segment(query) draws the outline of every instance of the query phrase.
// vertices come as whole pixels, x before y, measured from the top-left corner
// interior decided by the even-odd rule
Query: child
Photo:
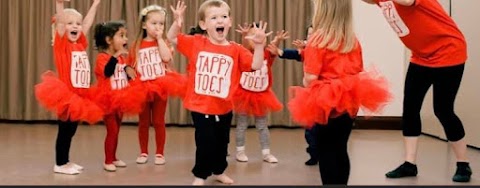
[[[233,108],[236,113],[237,121],[236,134],[236,150],[237,148],[236,160],[240,162],[247,162],[248,158],[245,152],[245,132],[248,127],[248,116],[252,114],[255,118],[255,124],[258,130],[263,160],[269,163],[277,163],[278,159],[274,155],[270,154],[270,143],[269,132],[267,122],[267,114],[272,111],[280,111],[283,107],[271,89],[272,83],[273,83],[271,69],[276,56],[271,54],[268,50],[265,49],[264,54],[264,60],[262,68],[254,72],[243,72],[240,81],[240,86],[235,92],[232,99],[233,104]],[[255,45],[252,41],[244,39],[247,35],[252,35],[255,31],[253,25],[239,25],[237,31],[242,34],[242,46],[253,52]],[[274,40],[271,42],[278,43],[289,35],[283,31],[278,33]],[[266,45],[266,39],[262,44]]]
[[[127,31],[123,21],[112,21],[110,22],[102,23],[95,25],[95,35],[94,35],[96,46],[100,52],[97,56],[95,74],[99,83],[100,92],[99,102],[104,109],[105,113],[104,120],[107,130],[107,134],[105,140],[105,158],[104,169],[111,172],[116,171],[116,167],[126,167],[126,163],[116,157],[116,151],[117,147],[119,130],[122,118],[124,114],[134,114],[136,115],[142,111],[146,95],[146,91],[137,83],[128,83],[128,77],[135,79],[135,72],[125,72],[126,65],[124,56],[128,54],[127,47]]]
[[[148,160],[148,150],[149,128],[152,123],[155,129],[156,151],[154,164],[158,165],[162,165],[166,163],[164,155],[164,149],[166,137],[165,126],[165,116],[168,92],[167,85],[176,83],[166,80],[167,74],[166,72],[172,59],[173,50],[166,42],[166,35],[164,31],[166,19],[166,9],[156,5],[151,5],[146,7],[140,12],[140,16],[138,32],[136,38],[130,51],[130,55],[128,60],[129,66],[125,69],[128,71],[135,69],[138,73],[139,79],[147,90],[147,102],[139,117],[138,133],[141,153],[135,161],[139,164],[145,164]]]
[[[304,58],[304,54],[303,52],[307,41],[305,40],[301,40],[297,39],[292,44],[296,46],[296,49],[287,49],[289,48],[280,49],[273,43],[269,44],[268,48],[271,53],[276,55],[283,59],[288,59],[297,61],[302,62]],[[317,125],[310,128],[306,128],[304,136],[308,146],[306,149],[307,153],[310,155],[310,159],[305,162],[305,165],[310,166],[316,165],[318,162],[316,141],[315,134],[316,129]],[[308,40],[309,36],[313,33],[313,27],[309,26],[306,33],[307,37],[305,38]]]
[[[35,86],[35,94],[38,101],[49,110],[55,112],[59,119],[59,126],[56,142],[55,153],[56,151],[56,163],[53,170],[56,173],[72,175],[78,174],[83,170],[82,166],[69,161],[69,153],[72,139],[76,132],[79,121],[85,121],[92,124],[101,120],[103,115],[102,109],[93,102],[94,94],[90,87],[90,63],[86,51],[87,45],[87,35],[93,22],[100,0],[95,0],[84,20],[80,13],[74,9],[64,9],[64,0],[56,0],[56,9],[54,51],[55,64],[58,74],[58,78],[53,72],[48,71],[42,75],[42,83]]]
[[[312,22],[314,32],[309,40],[305,49],[303,88],[292,88],[294,97],[287,103],[293,120],[304,126],[310,127],[316,124],[318,130],[316,132],[318,151],[319,168],[323,184],[347,184],[350,171],[350,163],[347,148],[349,136],[351,132],[354,120],[360,107],[376,113],[389,99],[390,95],[385,86],[386,82],[383,77],[364,72],[363,68],[361,47],[354,33],[352,19],[352,0],[314,0],[315,11]],[[333,22],[337,24],[327,24]]]
[[[228,164],[226,159],[229,140],[229,133],[232,116],[231,94],[238,83],[241,72],[261,69],[263,61],[263,54],[266,24],[260,23],[260,29],[256,29],[255,35],[249,36],[256,44],[253,56],[247,49],[236,43],[228,41],[226,37],[231,27],[230,8],[223,0],[207,0],[201,4],[198,11],[199,19],[199,26],[205,31],[204,35],[198,34],[193,36],[180,33],[183,23],[183,18],[186,7],[183,1],[179,1],[175,7],[171,6],[175,19],[168,33],[168,40],[177,45],[177,49],[189,59],[187,92],[183,102],[185,107],[191,111],[193,122],[195,127],[196,157],[195,165],[192,171],[195,177],[192,185],[204,185],[205,179],[213,174],[216,179],[225,184],[232,184],[233,180],[227,176],[224,172]]]
[[[435,114],[443,126],[448,140],[451,144],[457,160],[457,169],[452,179],[456,182],[469,182],[472,173],[467,156],[467,147],[465,139],[465,131],[462,123],[454,111],[454,103],[462,79],[467,57],[467,48],[465,38],[454,21],[443,8],[437,0],[363,0],[366,2],[380,6],[388,22],[403,42],[412,52],[411,62],[407,71],[403,104],[403,132],[405,148],[405,162],[397,168],[385,174],[389,178],[398,178],[418,175],[416,160],[418,145],[418,138],[421,133],[421,120],[420,113],[424,97],[429,89],[433,84],[433,105]]]

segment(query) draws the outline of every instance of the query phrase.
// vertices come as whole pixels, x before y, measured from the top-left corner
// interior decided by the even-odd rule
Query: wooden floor
[[[104,126],[80,126],[74,139],[71,151],[71,160],[86,168],[82,174],[73,176],[54,174],[52,170],[54,162],[54,145],[57,129],[56,125],[44,125],[0,124],[0,185],[190,185],[193,179],[190,171],[194,162],[194,128],[167,127],[166,159],[168,164],[161,166],[155,166],[151,157],[149,163],[142,165],[136,165],[135,159],[139,152],[136,126],[125,126],[121,129],[119,145],[117,156],[127,163],[128,167],[112,173],[103,170],[102,165],[104,158],[103,141],[106,130]],[[447,143],[433,138],[422,136],[420,140],[420,146],[418,162],[419,172],[418,177],[392,180],[385,178],[384,173],[402,163],[403,147],[401,131],[354,130],[351,137],[349,146],[352,169],[349,184],[354,185],[480,185],[480,150],[469,149],[468,153],[474,173],[471,182],[467,184],[452,183],[451,178],[455,170],[455,159]],[[305,151],[305,142],[302,129],[271,129],[271,151],[279,160],[279,164],[270,164],[262,162],[257,133],[254,129],[248,129],[247,134],[247,154],[250,159],[248,163],[237,163],[232,155],[228,158],[229,164],[226,173],[235,180],[235,185],[321,185],[317,166],[310,167],[303,165],[308,157]],[[231,134],[230,154],[234,154],[235,150],[233,128]],[[154,152],[153,129],[151,129],[150,150]],[[209,179],[206,184],[218,184]]]

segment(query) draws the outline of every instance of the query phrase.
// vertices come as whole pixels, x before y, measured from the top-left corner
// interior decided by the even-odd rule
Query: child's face
[[[206,31],[211,42],[215,44],[219,44],[221,45],[227,43],[228,43],[227,38],[226,38],[228,33],[231,26],[231,19],[229,15],[229,11],[227,7],[225,6],[217,7],[213,6],[208,8],[207,7],[205,14],[205,19],[204,21],[200,21],[200,25],[202,29]]]
[[[68,40],[72,42],[76,42],[80,37],[80,35],[82,31],[82,16],[74,13],[68,12],[66,12],[65,15],[64,19],[65,29],[65,33],[67,36]]]
[[[113,48],[114,52],[116,52],[120,50],[125,49],[127,48],[127,44],[128,40],[127,35],[127,31],[126,29],[122,27],[123,28],[119,28],[119,30],[118,30],[110,41],[109,46],[110,44],[110,48]]]
[[[162,33],[162,35],[165,28],[165,16],[164,12],[158,11],[154,11],[156,12],[151,12],[147,14],[146,20],[143,25],[143,29],[145,29],[147,34],[147,39],[157,39],[163,37],[161,36],[156,36]]]

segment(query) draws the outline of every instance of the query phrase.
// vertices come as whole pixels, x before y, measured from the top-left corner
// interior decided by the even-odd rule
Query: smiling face
[[[223,3],[220,7],[215,6],[211,6],[205,9],[205,16],[204,20],[200,20],[199,24],[202,29],[205,30],[209,39],[212,43],[220,45],[224,45],[229,44],[227,38],[226,38],[230,28],[231,28],[232,22],[229,11],[229,7]]]
[[[161,38],[163,36],[157,36],[160,31],[163,31],[161,32],[162,34],[165,28],[165,12],[158,10],[160,11],[154,11],[150,12],[146,15],[146,19],[144,23],[143,24],[143,29],[145,29],[147,36],[145,39],[150,40]]]
[[[128,40],[127,36],[127,32],[126,28],[122,27],[114,34],[113,39],[108,38],[109,44],[109,48],[115,53],[120,50],[125,49],[127,49],[127,44]]]
[[[63,22],[65,25],[65,33],[67,36],[68,40],[72,42],[76,42],[80,37],[80,33],[82,32],[82,19],[83,19],[81,14],[73,10],[67,9],[65,9],[64,14]]]

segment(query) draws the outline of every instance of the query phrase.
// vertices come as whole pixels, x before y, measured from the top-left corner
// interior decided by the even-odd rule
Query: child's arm
[[[100,2],[100,0],[94,0],[93,4],[92,5],[84,19],[83,22],[82,26],[84,35],[88,35],[88,33],[93,23],[97,10],[98,5]]]
[[[64,13],[63,15],[64,7],[64,2],[65,0],[60,0],[56,0],[56,24],[55,22],[56,31],[60,34],[58,35],[63,36],[65,32],[65,24],[63,18],[64,20]],[[67,1],[69,1],[70,0],[66,0]]]
[[[159,49],[160,56],[163,62],[165,63],[169,63],[172,59],[172,54],[173,54],[170,47],[167,45],[163,37],[163,31],[159,31],[157,34],[157,41]]]
[[[410,6],[414,4],[415,2],[415,0],[391,0],[398,4],[405,6]]]
[[[374,0],[361,0],[369,4],[376,4]]]
[[[183,23],[183,17],[186,7],[185,3],[182,1],[178,1],[176,7],[170,6],[174,16],[174,21],[167,34],[167,38],[172,44],[176,45],[177,43],[177,36],[181,31],[181,30]]]
[[[263,65],[264,55],[264,50],[265,46],[264,45],[264,41],[266,37],[272,34],[272,32],[270,32],[266,34],[265,31],[268,24],[265,22],[264,24],[261,20],[258,28],[257,28],[254,23],[254,28],[255,30],[254,35],[248,36],[244,38],[252,40],[255,44],[253,58],[252,68],[253,70],[257,70],[261,69]]]
[[[312,81],[314,81],[318,79],[318,76],[316,75],[305,72],[304,73],[303,83],[304,87],[308,87]]]

